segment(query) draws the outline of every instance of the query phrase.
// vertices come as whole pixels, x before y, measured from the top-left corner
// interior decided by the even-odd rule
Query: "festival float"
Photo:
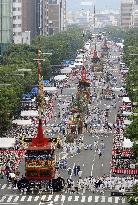
[[[66,138],[68,142],[72,142],[77,138],[78,134],[82,134],[83,130],[83,125],[85,120],[85,116],[87,115],[89,110],[88,109],[88,104],[92,103],[91,102],[91,99],[90,94],[91,96],[90,90],[90,86],[91,82],[90,81],[86,79],[86,70],[84,65],[82,66],[81,75],[81,80],[79,80],[76,97],[76,99],[74,100],[70,110],[71,112],[71,116],[68,121],[67,124],[67,134]]]
[[[25,163],[25,177],[20,180],[18,184],[18,188],[21,189],[22,185],[26,186],[28,191],[30,190],[32,182],[35,188],[37,183],[38,185],[39,183],[39,188],[41,188],[41,184],[50,184],[53,189],[54,190],[58,191],[62,189],[62,183],[63,185],[61,178],[59,178],[55,179],[55,173],[56,171],[55,166],[56,162],[55,157],[55,148],[54,143],[50,142],[44,135],[43,132],[42,121],[42,117],[44,110],[44,105],[45,107],[44,100],[43,87],[43,83],[40,76],[40,61],[39,50],[38,53],[38,90],[37,101],[39,117],[39,122],[37,130],[37,136],[35,136],[29,144],[27,150],[26,148]]]
[[[70,116],[68,121],[66,123],[67,127],[66,142],[69,143],[73,143],[76,138],[77,138],[78,134],[78,117],[77,119],[78,113],[78,109],[74,107],[75,108],[73,108],[69,111],[71,111],[71,116]]]
[[[107,44],[107,39],[105,37],[103,44],[101,48],[101,58],[108,58],[109,52],[109,48]]]
[[[103,65],[100,58],[99,58],[97,53],[96,44],[95,45],[95,49],[94,47],[93,55],[91,61],[93,65],[93,71],[96,72],[103,72]]]

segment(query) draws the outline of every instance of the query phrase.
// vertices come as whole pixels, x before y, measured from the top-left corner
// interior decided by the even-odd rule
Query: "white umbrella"
[[[44,86],[43,91],[56,92],[57,90],[57,88],[55,87],[45,87]]]
[[[68,74],[72,72],[72,69],[69,67],[65,67],[67,68],[61,69],[61,73]]]
[[[66,75],[58,75],[54,77],[54,80],[60,81],[64,80],[68,78]]]

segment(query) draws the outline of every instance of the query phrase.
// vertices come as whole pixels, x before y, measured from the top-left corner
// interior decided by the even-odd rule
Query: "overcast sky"
[[[121,0],[94,0],[97,3],[95,3],[97,11],[98,10],[112,9],[115,10],[120,8],[120,4]],[[85,7],[87,6],[83,6],[82,7],[81,2],[87,1],[85,2],[93,2],[93,0],[71,0],[67,0],[67,9],[70,10],[76,10],[84,8],[83,9],[87,8],[86,9],[90,8],[90,6],[88,7],[89,6]]]

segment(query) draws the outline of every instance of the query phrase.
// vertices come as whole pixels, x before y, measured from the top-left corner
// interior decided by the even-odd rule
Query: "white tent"
[[[0,148],[10,148],[15,146],[16,139],[14,138],[10,138],[2,137],[4,138],[0,138]]]
[[[38,111],[34,110],[29,110],[27,111],[21,111],[21,116],[23,117],[28,116],[33,117],[38,116]]]
[[[72,72],[72,69],[69,67],[65,67],[67,68],[61,69],[61,73],[66,74],[68,74]]]
[[[123,116],[128,116],[133,114],[134,113],[130,112],[123,111],[122,115],[123,113]]]
[[[122,101],[126,103],[131,103],[130,99],[128,98],[130,97],[123,97]]]
[[[129,141],[131,140],[129,139],[124,138],[123,147],[126,148],[131,148],[133,146],[133,142]]]
[[[112,91],[118,91],[125,90],[125,88],[121,87],[112,87]]]
[[[124,120],[124,125],[129,125],[133,122],[129,120]]]
[[[54,80],[60,81],[64,80],[68,78],[66,75],[58,75],[54,77]]]
[[[44,86],[43,91],[52,92],[56,92],[57,90],[57,88],[55,87],[45,87]]]
[[[122,43],[116,43],[116,45],[122,48],[124,47],[124,44]]]
[[[32,123],[31,119],[27,120],[22,120],[18,119],[20,120],[16,119],[18,120],[14,120],[13,119],[12,124],[22,125],[21,126],[31,125]]]
[[[82,66],[84,64],[81,62],[75,62],[74,65],[76,68],[78,66]]]

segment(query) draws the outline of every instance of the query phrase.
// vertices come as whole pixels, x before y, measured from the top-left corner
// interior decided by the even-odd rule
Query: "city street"
[[[102,193],[96,191],[93,193],[92,191],[85,189],[77,193],[67,193],[66,190],[60,193],[48,194],[28,194],[20,193],[17,188],[13,189],[11,185],[6,182],[6,179],[0,181],[0,205],[8,204],[9,205],[25,205],[29,204],[36,205],[71,205],[78,205],[82,204],[86,205],[90,204],[95,205],[116,205],[127,204],[126,199],[121,196],[111,196],[111,190],[106,190]],[[100,128],[90,133],[86,129],[81,136],[83,139],[83,143],[87,145],[92,144],[92,149],[82,149],[79,153],[69,154],[71,153],[66,153],[62,150],[55,151],[58,159],[62,154],[66,156],[67,162],[67,168],[71,167],[72,171],[75,164],[79,165],[82,172],[81,176],[83,179],[90,176],[97,177],[107,176],[111,177],[111,163],[110,165],[113,142],[113,132],[109,130],[101,132]],[[98,106],[101,110],[105,110],[110,104],[108,122],[113,125],[115,123],[118,107],[120,104],[120,98],[118,98],[118,94],[122,92],[116,92],[116,107],[114,110],[112,106],[112,101],[103,99],[101,100],[99,95],[102,89],[102,86],[96,86],[95,90],[98,95],[96,101],[92,102],[91,109]],[[62,100],[69,99],[77,92],[76,79],[75,82],[70,82],[70,88],[64,88],[62,94],[58,96],[56,104],[60,98]],[[121,78],[119,72],[119,66],[117,63],[111,71],[113,75],[117,78],[117,87],[121,87]],[[80,178],[72,173],[70,177],[65,169],[59,171],[60,176],[65,179],[70,178],[75,182]],[[100,147],[103,142],[105,146],[102,153],[102,155],[100,158],[94,146],[94,142],[97,142],[97,146]],[[52,125],[60,123],[60,119],[56,120],[56,122],[52,119],[44,128],[45,131]],[[110,60],[114,59],[119,57],[119,52],[115,51],[111,51]],[[24,174],[24,163],[21,163],[20,168],[21,175]],[[91,86],[91,92],[94,92],[94,88]],[[55,111],[57,112],[57,106],[55,106]],[[117,48],[115,46],[114,50]],[[106,69],[111,69],[110,67]]]

